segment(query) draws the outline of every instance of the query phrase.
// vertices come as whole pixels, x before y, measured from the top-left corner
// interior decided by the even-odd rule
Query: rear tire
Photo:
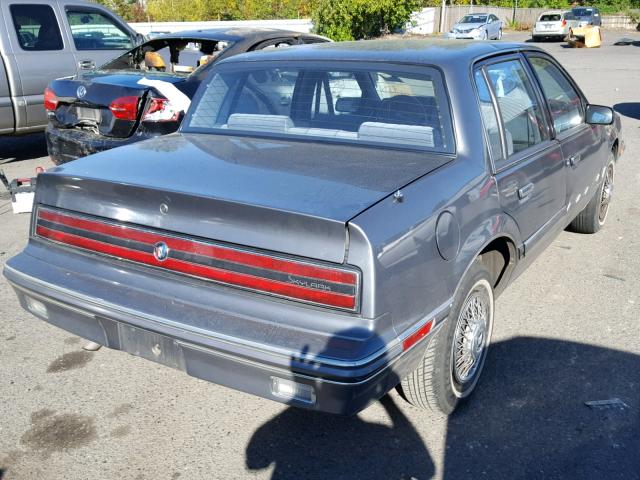
[[[601,183],[586,207],[579,213],[569,225],[569,229],[577,233],[592,234],[598,232],[604,225],[608,215],[610,202],[612,197],[615,168],[615,162],[613,152],[610,157]]]
[[[417,407],[447,414],[452,413],[459,404],[467,399],[475,388],[482,371],[488,348],[493,324],[494,300],[490,273],[480,261],[476,260],[470,268],[455,297],[449,317],[428,341],[424,355],[416,369],[400,382],[398,390],[405,400]]]

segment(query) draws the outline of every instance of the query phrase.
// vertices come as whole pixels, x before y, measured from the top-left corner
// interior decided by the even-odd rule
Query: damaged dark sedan
[[[60,164],[86,155],[176,131],[179,127],[193,95],[214,64],[223,59],[244,52],[313,43],[328,42],[326,38],[317,35],[276,29],[252,28],[231,28],[206,30],[168,34],[154,38],[96,69],[76,77],[63,78],[52,81],[45,91],[45,106],[49,121],[46,133],[48,152],[54,163]]]
[[[616,163],[624,151],[619,118],[609,107],[592,105],[559,63],[541,49],[523,44],[431,41],[369,41],[318,45],[236,56],[219,63],[201,86],[179,132],[83,158],[39,175],[29,245],[5,264],[4,275],[14,287],[23,308],[43,320],[95,342],[177,368],[193,376],[290,405],[345,415],[358,412],[396,386],[413,405],[450,413],[475,390],[489,346],[496,298],[567,225],[578,232],[594,233],[605,225],[611,200]]]

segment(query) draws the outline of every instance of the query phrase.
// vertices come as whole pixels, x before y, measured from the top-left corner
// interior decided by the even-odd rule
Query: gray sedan
[[[460,39],[466,39],[483,40],[494,39],[498,40],[502,38],[503,23],[495,14],[480,13],[475,14],[470,14],[466,15],[455,24],[447,35],[447,38]]]
[[[591,105],[565,70],[546,52],[529,45],[478,42],[373,41],[316,45],[232,57],[220,62],[201,85],[179,132],[89,156],[39,175],[29,243],[3,270],[25,308],[42,320],[103,345],[168,365],[200,378],[294,406],[342,414],[354,414],[396,386],[412,405],[449,413],[472,394],[482,371],[493,330],[495,299],[565,227],[591,234],[603,227],[608,217],[617,160],[624,151],[618,116],[608,107]]]

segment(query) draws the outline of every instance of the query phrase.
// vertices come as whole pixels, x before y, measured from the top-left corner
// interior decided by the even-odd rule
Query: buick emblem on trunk
[[[76,91],[78,99],[79,98],[83,98],[86,94],[87,92],[85,87],[83,86],[79,86]]]
[[[159,261],[163,261],[167,259],[169,254],[169,249],[165,242],[159,242],[154,245],[153,255],[154,254],[155,259]]]

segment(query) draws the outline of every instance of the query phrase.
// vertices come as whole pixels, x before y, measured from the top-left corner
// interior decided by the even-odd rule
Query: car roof
[[[313,37],[324,38],[317,35],[288,30],[265,28],[229,27],[231,28],[216,28],[182,31],[165,34],[154,39],[167,39],[200,38],[208,40],[233,41],[246,40],[256,40],[256,41],[289,36],[297,37],[302,35]]]
[[[539,48],[520,43],[494,42],[481,42],[462,40],[456,41],[437,39],[404,39],[402,40],[368,40],[304,45],[289,49],[276,49],[268,51],[261,51],[259,55],[248,53],[237,55],[221,61],[219,65],[231,62],[254,61],[280,61],[284,60],[305,61],[373,61],[391,63],[409,63],[431,65],[443,65],[455,62],[472,62],[478,58],[509,51],[528,50],[543,51]]]
[[[569,13],[565,10],[547,10],[549,11],[544,11],[544,12],[540,14],[540,16],[544,15],[553,14],[560,14]]]

